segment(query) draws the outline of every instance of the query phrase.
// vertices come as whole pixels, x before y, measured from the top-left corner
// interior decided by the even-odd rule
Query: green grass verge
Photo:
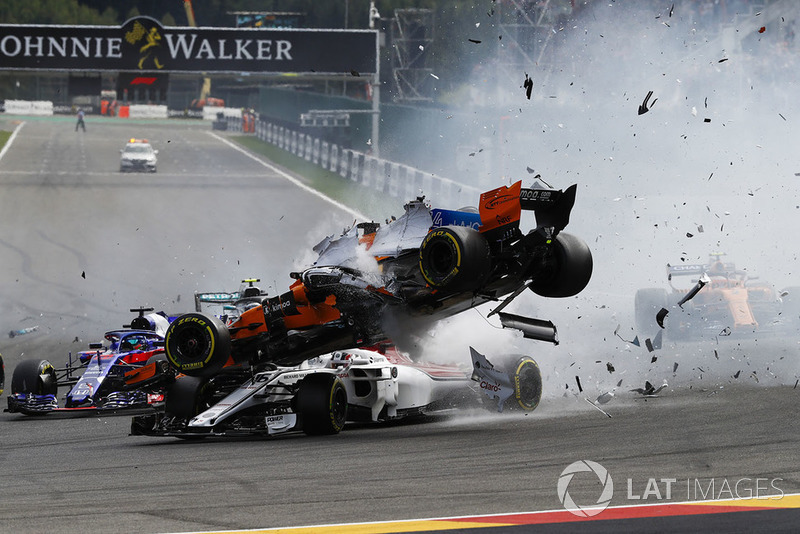
[[[245,148],[268,159],[275,164],[286,169],[299,176],[302,181],[319,192],[349,207],[357,210],[376,221],[381,221],[392,215],[399,216],[403,211],[403,202],[385,195],[370,188],[361,186],[335,173],[325,169],[291,153],[268,143],[264,142],[253,136],[231,136],[230,139]]]
[[[12,134],[12,132],[8,131],[0,130],[0,151],[4,147],[6,143]]]

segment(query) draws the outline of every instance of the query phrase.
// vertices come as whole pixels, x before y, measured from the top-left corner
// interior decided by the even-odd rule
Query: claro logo
[[[500,386],[497,384],[493,384],[486,381],[481,381],[479,386],[482,390],[483,389],[496,392],[500,390]]]

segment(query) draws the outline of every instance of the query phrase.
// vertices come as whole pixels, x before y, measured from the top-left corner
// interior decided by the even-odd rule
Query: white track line
[[[287,180],[296,186],[312,194],[342,210],[352,215],[357,219],[368,221],[372,219],[349,207],[323,194],[298,180],[279,168],[263,160],[246,150],[232,142],[212,132],[207,132],[208,134],[264,166]]]
[[[18,124],[0,152],[0,161],[8,150],[13,142],[18,133],[24,125],[26,123],[23,121]]]

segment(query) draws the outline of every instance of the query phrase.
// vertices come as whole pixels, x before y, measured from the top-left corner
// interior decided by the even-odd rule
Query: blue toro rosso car
[[[50,361],[42,359],[24,360],[14,368],[6,412],[36,415],[59,413],[63,415],[85,415],[112,414],[120,411],[144,413],[152,410],[163,401],[163,395],[125,387],[124,373],[154,362],[167,366],[164,350],[164,334],[171,319],[162,312],[145,314],[153,308],[141,308],[131,310],[140,314],[124,329],[109,331],[103,336],[108,343],[91,343],[89,350],[69,354],[69,359],[63,368],[56,368]],[[70,388],[64,399],[64,406],[59,405],[58,388]]]

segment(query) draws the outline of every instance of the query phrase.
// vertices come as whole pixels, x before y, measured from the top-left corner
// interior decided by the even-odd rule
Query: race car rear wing
[[[239,291],[233,292],[196,292],[194,296],[195,302],[195,311],[202,312],[202,303],[219,305],[223,306],[227,304],[232,304],[244,298],[266,296],[258,287],[253,284],[260,282],[260,279],[254,278],[242,280],[242,284],[248,284],[242,286]]]
[[[486,233],[503,226],[518,223],[522,210],[534,211],[538,227],[548,227],[553,228],[553,236],[565,228],[569,221],[570,213],[575,201],[577,185],[570,186],[565,191],[539,188],[531,189],[521,187],[521,182],[517,182],[509,187],[503,186],[481,194],[479,209],[481,223],[480,232]]]
[[[671,280],[673,276],[701,276],[705,273],[709,273],[713,270],[711,265],[705,264],[700,264],[674,265],[667,264],[667,279]],[[736,272],[735,264],[731,263],[723,263],[720,267],[714,266],[719,270],[723,272]]]
[[[222,305],[232,304],[241,298],[242,294],[239,292],[228,293],[222,292],[205,292],[201,293],[195,293],[194,297],[195,301],[195,310],[198,312],[202,312],[202,303]]]

